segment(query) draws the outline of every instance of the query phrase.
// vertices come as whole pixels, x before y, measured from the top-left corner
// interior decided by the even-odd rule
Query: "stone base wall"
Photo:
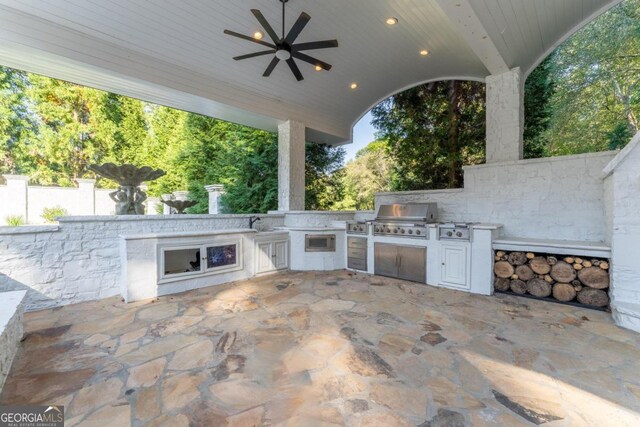
[[[65,217],[55,226],[21,227],[0,227],[0,291],[19,290],[28,290],[26,305],[28,311],[110,297],[119,294],[120,274],[120,236],[135,234],[249,228],[249,215],[172,215],[168,216],[141,216]],[[260,215],[261,219],[255,226],[258,230],[284,226],[284,215]]]
[[[23,319],[25,291],[17,291],[15,292],[0,293],[0,391],[1,391],[23,335]]]
[[[605,198],[602,170],[616,156],[617,152],[599,153],[519,161],[464,167],[464,189],[383,193],[376,194],[376,207],[384,203],[437,202],[439,221],[467,221],[503,224],[505,236],[564,240],[607,241],[607,217],[605,211]]]

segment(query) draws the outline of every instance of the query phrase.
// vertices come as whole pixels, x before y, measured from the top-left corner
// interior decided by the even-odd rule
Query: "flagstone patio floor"
[[[640,425],[640,335],[615,327],[608,313],[508,296],[486,297],[391,279],[343,272],[289,272],[127,305],[116,298],[25,314],[25,338],[0,398],[0,404],[63,404],[68,426],[334,426],[455,426],[474,425],[625,426]]]

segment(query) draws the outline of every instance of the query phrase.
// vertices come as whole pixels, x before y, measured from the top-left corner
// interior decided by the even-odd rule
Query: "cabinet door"
[[[274,260],[275,268],[279,270],[288,268],[289,264],[288,259],[289,256],[288,251],[288,241],[277,241],[273,242],[272,251],[273,249],[272,259]]]
[[[421,283],[426,283],[426,248],[422,247],[411,247],[399,246],[398,249],[399,256],[398,269],[398,278]]]
[[[446,284],[466,288],[469,286],[467,282],[468,264],[468,250],[467,246],[447,245],[443,245],[441,249],[441,256],[442,272],[441,281]]]
[[[398,273],[398,250],[396,245],[380,243],[375,243],[374,250],[374,266],[375,274],[378,275],[392,277],[397,277]]]
[[[256,273],[260,273],[272,271],[275,269],[273,258],[273,242],[263,242],[256,245],[257,252],[256,255]]]

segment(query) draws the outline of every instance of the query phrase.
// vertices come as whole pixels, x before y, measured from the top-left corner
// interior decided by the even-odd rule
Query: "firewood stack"
[[[528,294],[538,297],[549,297],[563,302],[567,302],[576,300],[580,303],[600,307],[605,307],[610,303],[607,291],[609,287],[609,262],[604,259],[586,259],[575,256],[558,256],[532,253],[496,251],[494,267],[494,288],[499,291],[510,291],[517,294]]]

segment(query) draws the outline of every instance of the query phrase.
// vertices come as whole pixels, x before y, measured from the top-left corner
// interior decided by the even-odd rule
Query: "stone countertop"
[[[546,239],[526,238],[504,236],[494,240],[494,246],[507,245],[516,245],[526,247],[544,247],[557,248],[580,249],[586,250],[609,251],[611,250],[610,246],[603,242],[585,241],[559,240]]]
[[[185,232],[150,233],[146,234],[122,235],[121,238],[125,240],[135,240],[150,239],[171,238],[194,237],[234,234],[259,234],[259,231],[255,229],[250,229],[232,229],[208,230]]]
[[[27,290],[20,290],[14,291],[0,292],[0,333],[2,333],[7,325],[9,321],[13,316],[15,312],[17,307],[21,304],[27,294]]]
[[[502,224],[490,223],[478,223],[473,225],[473,229],[486,230],[496,230],[502,228],[503,226]]]
[[[346,231],[344,227],[341,228],[337,227],[276,227],[275,230],[280,231],[302,231],[319,232],[323,232],[340,231],[344,232]]]

